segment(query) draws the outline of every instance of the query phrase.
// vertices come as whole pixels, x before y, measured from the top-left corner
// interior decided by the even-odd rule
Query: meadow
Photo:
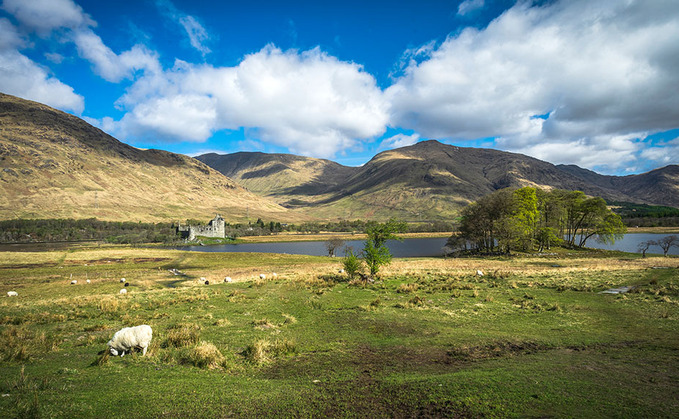
[[[373,284],[352,280],[339,273],[339,258],[267,254],[208,253],[112,246],[87,245],[44,251],[9,250],[0,253],[0,416],[7,417],[465,417],[673,417],[679,408],[679,258],[651,257],[604,251],[555,251],[549,254],[473,259],[395,259]],[[150,324],[155,334],[149,352],[110,358],[104,351],[111,335],[124,326]],[[602,290],[627,285],[636,287],[627,294],[599,294]],[[122,277],[129,283],[127,295],[120,295]],[[6,296],[11,289],[18,297]]]

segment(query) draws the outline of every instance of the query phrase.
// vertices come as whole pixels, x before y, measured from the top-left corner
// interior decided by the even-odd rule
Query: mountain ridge
[[[272,198],[282,205],[292,208],[306,208],[315,216],[328,216],[335,212],[345,211],[345,218],[367,218],[393,215],[408,219],[429,218],[444,218],[453,216],[459,208],[493,191],[507,187],[535,186],[543,188],[574,189],[615,201],[626,201],[679,207],[679,176],[675,173],[679,166],[668,166],[644,174],[621,177],[600,175],[576,166],[559,166],[520,154],[490,149],[472,148],[447,145],[434,140],[428,140],[409,146],[378,153],[364,165],[359,167],[333,166],[332,170],[345,176],[345,182],[324,182],[317,169],[313,176],[296,173],[295,179],[287,178],[287,189],[273,188],[263,189],[258,185],[266,183],[267,176],[262,168],[278,166],[279,174],[291,170],[286,161],[295,160],[298,167],[306,161],[325,162],[326,167],[339,164],[334,162],[292,155],[258,153],[256,159],[251,159],[247,152],[195,157],[220,171],[227,167],[230,176],[254,192]],[[314,193],[304,193],[312,181],[315,186]],[[258,184],[250,181],[251,173],[258,173]],[[239,165],[241,160],[246,160],[251,164]]]

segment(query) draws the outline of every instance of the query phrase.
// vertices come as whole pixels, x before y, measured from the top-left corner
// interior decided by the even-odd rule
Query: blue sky
[[[158,148],[191,155],[243,151],[286,152],[331,159],[347,165],[361,165],[380,151],[430,139],[461,146],[486,147],[526,154],[557,164],[574,164],[606,174],[638,173],[679,162],[679,2],[674,0],[460,1],[259,1],[237,2],[146,0],[106,2],[98,0],[3,0],[0,9],[0,91],[45,103],[86,119],[122,141],[140,148]]]

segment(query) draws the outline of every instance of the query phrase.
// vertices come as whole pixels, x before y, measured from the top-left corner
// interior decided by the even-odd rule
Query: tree
[[[638,251],[642,253],[642,257],[644,258],[646,257],[646,253],[647,251],[651,246],[658,245],[657,241],[652,240],[648,240],[646,241],[640,242],[637,247]]]
[[[670,248],[675,246],[679,248],[679,236],[675,235],[670,235],[662,238],[658,240],[655,244],[656,244],[662,248],[664,256],[667,257]]]
[[[330,239],[325,242],[325,246],[328,252],[328,256],[333,257],[335,256],[335,253],[336,249],[337,249],[345,244],[345,241],[339,238],[335,237]]]
[[[364,245],[363,254],[364,260],[370,271],[370,275],[373,276],[377,274],[381,266],[391,263],[391,254],[385,243],[388,240],[403,240],[394,234],[406,231],[407,227],[406,223],[391,219],[385,223],[376,223],[371,225],[366,229],[367,239]]]

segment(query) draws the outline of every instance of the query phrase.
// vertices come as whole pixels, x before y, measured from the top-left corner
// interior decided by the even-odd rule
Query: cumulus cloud
[[[74,41],[77,47],[80,56],[92,63],[95,72],[107,81],[118,82],[126,78],[130,78],[134,75],[135,71],[144,70],[154,72],[158,72],[162,70],[156,54],[145,47],[141,45],[135,45],[129,50],[124,52],[119,55],[106,46],[100,37],[90,30],[79,30],[74,35]]]
[[[679,3],[668,1],[640,1],[612,2],[601,0],[569,0],[538,7],[526,2],[519,2],[481,30],[470,28],[450,37],[429,53],[428,59],[410,62],[404,73],[386,92],[391,105],[391,124],[415,130],[428,137],[464,139],[502,137],[506,149],[539,151],[544,155],[558,155],[547,150],[568,148],[574,163],[591,167],[595,161],[606,161],[612,153],[623,161],[630,161],[638,148],[629,135],[676,128],[679,117],[679,96],[675,93],[679,80],[679,42]]]
[[[126,134],[138,137],[159,135],[167,139],[204,141],[216,130],[248,128],[251,135],[257,139],[288,148],[291,152],[320,157],[332,157],[339,151],[356,145],[357,141],[383,134],[388,117],[385,102],[374,78],[357,64],[344,62],[324,53],[318,48],[307,51],[283,51],[269,44],[259,52],[246,56],[236,67],[215,67],[208,65],[194,65],[178,60],[172,69],[162,73],[141,77],[117,103],[128,112],[121,120],[119,129]]]
[[[69,28],[75,28],[83,26],[91,26],[95,25],[94,21],[76,4],[71,0],[4,0],[0,7],[17,18],[17,20],[27,27],[43,36],[48,35],[52,30],[64,27]]]
[[[7,19],[1,18],[0,23],[0,91],[13,95],[47,104],[54,107],[79,113],[83,112],[84,104],[83,97],[75,93],[72,87],[68,86],[52,76],[42,67],[16,50],[24,44],[15,27]]]
[[[420,138],[420,134],[415,133],[408,135],[400,133],[383,140],[377,150],[382,150],[398,148],[409,146],[414,144],[418,142]]]

